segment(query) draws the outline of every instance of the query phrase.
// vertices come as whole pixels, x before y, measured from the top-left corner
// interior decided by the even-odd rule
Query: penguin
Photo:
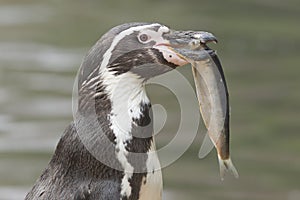
[[[74,119],[65,130],[48,165],[24,199],[27,200],[60,200],[64,199],[81,200],[161,200],[163,186],[160,165],[155,149],[155,144],[153,132],[153,118],[151,108],[151,103],[146,93],[145,86],[146,81],[151,78],[175,69],[188,63],[184,58],[174,51],[170,47],[180,48],[180,45],[187,44],[191,40],[189,32],[173,31],[166,26],[158,23],[128,23],[114,27],[101,37],[88,52],[81,65],[78,76],[78,105]],[[202,40],[210,40],[209,36],[203,36]]]

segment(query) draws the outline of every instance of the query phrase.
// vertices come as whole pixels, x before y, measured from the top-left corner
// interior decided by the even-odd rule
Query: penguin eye
[[[143,43],[147,42],[149,40],[149,36],[146,34],[143,34],[139,35],[139,41]]]

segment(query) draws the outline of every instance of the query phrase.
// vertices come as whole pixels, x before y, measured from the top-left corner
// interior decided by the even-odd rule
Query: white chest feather
[[[153,142],[151,146],[151,148],[149,152],[148,151],[147,168],[148,173],[146,177],[147,178],[144,178],[140,191],[140,196],[139,200],[161,200],[162,198],[162,191],[163,187],[162,176],[160,168],[160,164],[157,155],[155,151],[155,143]]]
[[[161,171],[157,171],[152,174],[152,173],[147,174],[146,183],[141,186],[140,195],[140,196],[139,200],[161,200],[162,198],[162,178]]]
[[[117,77],[108,72],[106,68],[102,68],[101,71],[104,78],[103,82],[106,87],[107,92],[111,101],[111,112],[109,116],[108,116],[111,123],[111,128],[116,138],[115,140],[116,144],[116,156],[120,163],[124,171],[124,175],[121,182],[121,196],[124,197],[124,196],[128,197],[131,195],[132,191],[129,181],[132,177],[134,170],[133,166],[129,162],[127,157],[129,153],[126,149],[127,142],[131,140],[132,138],[131,132],[132,128],[133,118],[139,118],[141,114],[140,107],[141,103],[149,103],[149,100],[146,95],[142,82],[137,75],[135,75],[129,72],[121,75]]]

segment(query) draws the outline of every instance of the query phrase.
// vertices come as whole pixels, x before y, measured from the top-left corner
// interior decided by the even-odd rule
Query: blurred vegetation
[[[218,165],[215,151],[203,160],[198,160],[197,155],[203,134],[198,136],[189,150],[174,164],[164,169],[164,184],[167,191],[174,192],[176,199],[219,199],[280,200],[284,199],[293,200],[300,198],[290,196],[295,191],[299,191],[300,161],[299,157],[300,147],[300,103],[300,59],[299,55],[300,49],[300,0],[228,0],[224,1],[218,0],[203,1],[191,0],[182,1],[178,0],[127,0],[106,1],[94,0],[51,0],[1,0],[0,11],[11,10],[15,11],[14,15],[22,17],[22,13],[29,13],[36,21],[0,25],[0,44],[13,43],[28,43],[41,44],[69,49],[80,49],[81,55],[90,48],[99,37],[112,27],[122,23],[136,21],[159,22],[165,24],[174,29],[206,30],[214,33],[219,38],[219,44],[210,46],[217,50],[222,61],[230,91],[231,103],[231,144],[232,155],[241,177],[237,181],[228,176],[225,181],[221,182],[218,173]],[[24,186],[29,187],[39,175],[51,157],[51,152],[0,152],[0,185]],[[24,72],[21,66],[0,60],[0,87],[18,91],[22,84],[18,78],[26,74],[30,76],[46,73],[59,74],[71,81],[66,91],[42,91],[26,88],[29,93],[22,91],[20,97],[30,94],[29,98],[33,99],[39,96],[62,96],[71,101],[72,83],[80,63],[69,70],[61,71],[48,71],[37,67]],[[12,113],[12,117],[19,122],[30,120],[43,128],[38,122],[49,120],[56,124],[58,120],[20,115]],[[54,136],[58,139],[64,128],[72,118],[71,114],[66,116],[57,116],[60,122]],[[170,98],[167,93],[151,92],[153,98],[166,99]],[[178,70],[191,81],[191,69],[187,67]],[[5,105],[0,105],[0,109],[5,111]]]

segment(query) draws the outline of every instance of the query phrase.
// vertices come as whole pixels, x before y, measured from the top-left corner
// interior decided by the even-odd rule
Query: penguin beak
[[[164,38],[168,41],[169,41],[171,47],[176,48],[195,49],[199,48],[199,47],[211,42],[217,43],[217,39],[212,33],[201,31],[170,31],[170,32],[163,35]]]
[[[179,66],[181,66],[185,65],[189,63],[183,54],[186,54],[180,52],[184,52],[187,50],[197,50],[210,51],[206,44],[211,42],[216,43],[217,43],[217,39],[212,33],[201,31],[177,31],[171,30],[170,32],[163,34],[163,39],[167,42],[163,43],[157,44],[153,47],[157,49],[163,54],[163,55],[166,60]]]

